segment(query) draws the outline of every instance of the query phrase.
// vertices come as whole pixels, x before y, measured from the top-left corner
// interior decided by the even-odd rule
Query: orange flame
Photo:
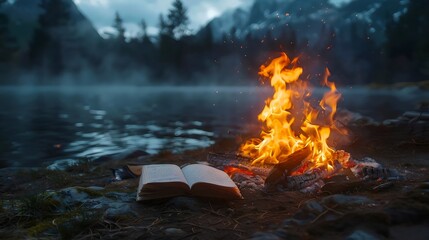
[[[341,95],[337,90],[334,83],[328,81],[329,73],[328,69],[326,69],[324,80],[324,84],[330,88],[329,92],[325,93],[317,108],[312,106],[307,99],[311,94],[308,83],[299,79],[303,71],[301,67],[297,66],[297,57],[291,61],[285,53],[282,53],[280,57],[273,59],[271,63],[266,66],[262,65],[259,74],[269,80],[274,90],[274,95],[270,98],[266,100],[266,105],[262,111],[258,116],[258,120],[264,123],[264,129],[261,133],[259,138],[250,139],[241,146],[240,149],[243,155],[254,158],[253,164],[261,164],[265,163],[274,164],[284,161],[285,158],[296,151],[308,146],[312,151],[311,156],[306,165],[309,169],[322,166],[332,167],[335,150],[328,146],[327,142],[332,130],[337,130],[334,126],[334,117],[337,107],[337,103]]]

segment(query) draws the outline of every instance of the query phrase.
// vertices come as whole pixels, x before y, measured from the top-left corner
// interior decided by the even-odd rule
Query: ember
[[[347,164],[348,158],[338,159],[338,155],[334,149],[328,145],[327,141],[332,131],[338,131],[344,134],[347,132],[343,129],[338,129],[334,124],[334,117],[337,107],[337,103],[341,95],[337,90],[334,83],[328,81],[329,71],[326,69],[324,80],[324,85],[330,88],[329,92],[325,93],[320,102],[318,107],[312,106],[308,100],[311,95],[310,87],[309,83],[300,79],[303,69],[297,66],[298,58],[290,60],[286,54],[282,52],[282,55],[274,60],[266,66],[261,66],[259,74],[265,78],[270,80],[271,85],[274,89],[274,94],[271,98],[267,99],[265,107],[259,115],[257,119],[264,124],[264,128],[259,138],[250,139],[241,146],[240,150],[243,155],[253,158],[252,164],[278,164],[287,161],[291,161],[290,155],[298,151],[304,149],[310,149],[308,156],[300,160],[299,174],[315,169],[326,169],[332,172],[336,167],[334,162],[338,160],[343,166]]]
[[[227,166],[224,168],[224,172],[226,172],[230,177],[237,173],[246,174],[244,175],[254,176],[255,174],[250,170],[238,167],[231,166]]]

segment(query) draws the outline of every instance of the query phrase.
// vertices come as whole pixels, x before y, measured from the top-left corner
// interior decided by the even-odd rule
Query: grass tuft
[[[52,196],[46,193],[32,195],[21,200],[18,206],[18,215],[31,219],[41,219],[51,215],[55,214],[60,204],[57,200],[53,199]]]

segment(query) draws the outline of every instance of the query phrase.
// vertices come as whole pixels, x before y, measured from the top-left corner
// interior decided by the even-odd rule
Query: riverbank
[[[429,155],[427,136],[421,131],[411,131],[425,126],[426,122],[407,119],[405,115],[393,121],[378,123],[347,112],[337,116],[347,122],[349,130],[349,143],[344,148],[356,159],[371,157],[384,167],[397,170],[405,177],[400,180],[377,179],[343,187],[336,186],[311,194],[294,191],[283,191],[267,192],[252,188],[240,187],[245,200],[233,201],[179,197],[142,203],[135,201],[138,178],[115,180],[111,170],[129,163],[145,164],[158,163],[173,163],[177,165],[206,161],[208,152],[226,152],[235,151],[246,136],[234,138],[220,138],[210,147],[178,153],[164,152],[150,156],[144,151],[139,150],[102,158],[97,161],[80,160],[59,170],[55,168],[4,168],[0,170],[1,205],[0,210],[0,230],[2,238],[9,239],[35,238],[54,239],[90,239],[94,238],[109,239],[125,238],[130,239],[286,239],[343,239],[349,237],[353,239],[371,238],[376,239],[403,239],[412,235],[414,239],[426,239],[429,235]]]

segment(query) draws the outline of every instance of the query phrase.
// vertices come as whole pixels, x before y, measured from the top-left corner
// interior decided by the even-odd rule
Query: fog
[[[189,6],[187,1],[177,1],[169,6],[157,21],[159,28],[158,34],[149,33],[146,21],[135,22],[141,29],[134,37],[126,36],[127,30],[125,24],[126,12],[111,17],[112,31],[102,38],[92,23],[71,0],[64,0],[52,7],[39,5],[38,1],[17,0],[12,4],[5,2],[0,5],[0,71],[0,85],[92,85],[96,84],[135,85],[225,85],[257,85],[259,67],[284,51],[292,58],[299,57],[298,63],[305,69],[302,77],[316,83],[326,67],[330,69],[334,81],[341,86],[361,86],[371,84],[387,85],[403,82],[412,83],[428,79],[427,59],[429,55],[425,47],[427,21],[420,22],[419,17],[429,5],[423,1],[386,1],[380,0],[370,3],[359,1],[346,1],[341,4],[333,4],[329,1],[265,1],[257,0],[252,4],[229,9],[195,31],[189,31],[194,6]],[[411,29],[403,26],[414,26],[419,29]],[[176,12],[179,18],[171,18]]]

